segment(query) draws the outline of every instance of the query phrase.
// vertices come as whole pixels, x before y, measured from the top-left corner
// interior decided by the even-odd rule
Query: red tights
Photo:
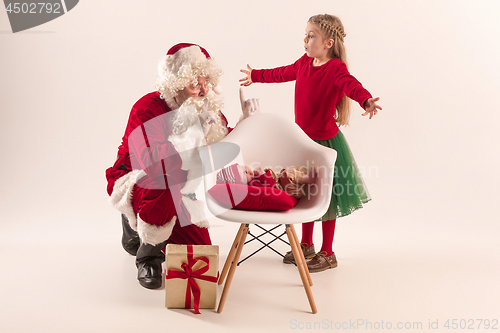
[[[332,248],[335,230],[336,220],[322,221],[322,234],[323,238],[321,251],[326,251],[326,256],[330,256],[333,252]],[[301,243],[306,243],[309,248],[313,243],[313,236],[314,222],[302,223],[302,238]]]

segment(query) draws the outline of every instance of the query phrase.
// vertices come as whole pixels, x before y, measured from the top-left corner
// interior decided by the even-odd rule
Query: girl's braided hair
[[[344,31],[342,26],[338,25],[334,25],[332,22],[325,19],[321,19],[318,24],[320,28],[324,31],[325,35],[329,36],[330,37],[336,37],[340,39],[343,42],[346,35]]]
[[[334,43],[328,52],[329,58],[336,58],[341,60],[347,65],[346,54],[344,44],[344,39],[346,36],[342,22],[338,17],[327,14],[319,14],[309,18],[308,22],[317,25],[322,33],[325,39],[333,39]],[[340,126],[344,125],[348,125],[350,113],[350,105],[349,100],[345,94],[337,107],[337,111],[334,116],[336,121]]]

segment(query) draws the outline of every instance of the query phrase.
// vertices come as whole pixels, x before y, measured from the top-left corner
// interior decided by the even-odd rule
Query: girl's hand
[[[239,82],[243,82],[239,85],[242,86],[248,86],[252,84],[253,82],[251,78],[251,73],[253,69],[247,64],[247,66],[248,70],[241,70],[239,71],[247,75],[246,76],[246,77],[239,80]]]
[[[371,98],[367,100],[364,104],[365,111],[367,111],[361,116],[365,116],[369,114],[370,114],[369,119],[373,119],[371,118],[378,113],[378,110],[376,109],[382,110],[382,109],[379,105],[374,102],[377,102],[380,98],[378,97],[376,98]]]

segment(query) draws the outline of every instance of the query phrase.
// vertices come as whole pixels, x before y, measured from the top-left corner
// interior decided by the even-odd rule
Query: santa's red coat
[[[182,161],[173,144],[168,139],[171,129],[168,114],[171,110],[160,96],[159,92],[153,92],[144,96],[136,102],[132,108],[122,142],[118,149],[118,157],[114,165],[106,170],[107,190],[115,207],[128,217],[132,228],[137,230],[143,242],[157,244],[166,240],[170,243],[189,244],[211,244],[207,228],[201,228],[193,224],[181,226],[178,220],[190,221],[189,214],[181,202],[182,196],[180,191],[187,179],[187,171],[181,169]],[[227,125],[227,119],[220,113],[223,123]]]

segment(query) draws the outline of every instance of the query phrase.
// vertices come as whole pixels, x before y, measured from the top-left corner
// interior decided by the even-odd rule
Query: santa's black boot
[[[126,252],[134,256],[135,256],[137,252],[140,245],[140,241],[138,233],[132,229],[126,216],[122,214],[122,226],[123,230],[122,241],[122,245]]]
[[[136,265],[138,269],[138,279],[140,284],[144,287],[150,289],[157,289],[161,287],[162,283],[162,262],[164,261],[164,257],[162,250],[166,243],[166,241],[157,245],[153,245],[145,243],[141,243],[136,255]]]

